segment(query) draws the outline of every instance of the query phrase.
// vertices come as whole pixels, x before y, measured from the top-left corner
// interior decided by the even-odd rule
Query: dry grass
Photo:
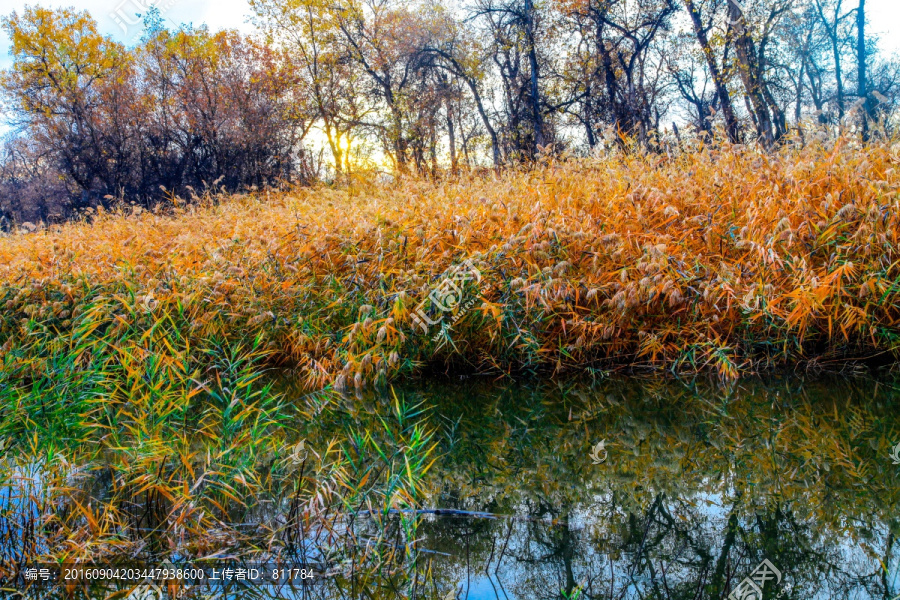
[[[0,536],[0,576],[38,555],[69,559],[130,555],[159,547],[197,558],[244,545],[265,553],[288,550],[312,530],[331,540],[331,524],[419,505],[422,479],[434,459],[431,437],[399,403],[383,428],[315,440],[320,401],[288,402],[266,382],[264,371],[275,364],[295,368],[309,389],[363,387],[436,364],[452,363],[482,370],[570,370],[621,365],[717,372],[724,377],[804,361],[847,360],[879,355],[896,361],[900,347],[900,147],[884,141],[862,148],[849,139],[766,153],[745,147],[705,150],[672,156],[636,154],[553,162],[533,170],[442,181],[408,180],[389,185],[209,199],[190,205],[173,198],[173,206],[158,213],[92,215],[89,221],[0,238],[0,487],[23,502],[6,506]],[[443,337],[414,327],[412,312],[439,285],[446,269],[472,259],[484,279],[468,283],[460,305],[477,300]],[[291,506],[287,522],[261,523],[252,536],[234,524],[263,498],[282,499]],[[299,468],[279,454],[302,436],[313,440],[317,452]],[[95,503],[80,490],[78,477],[106,473],[105,501]],[[328,543],[336,564],[354,552],[354,529],[339,543]],[[363,559],[375,569],[396,558],[377,554]],[[415,521],[401,523],[404,539],[416,540]],[[377,539],[392,539],[386,521]],[[426,304],[430,317],[442,314]]]
[[[671,367],[680,370],[715,369],[724,376],[798,361],[897,355],[900,290],[898,257],[900,147],[884,141],[862,148],[855,141],[843,139],[801,147],[787,146],[772,156],[748,147],[703,150],[675,156],[627,154],[551,163],[532,171],[441,182],[414,180],[348,190],[310,189],[277,196],[264,193],[190,207],[177,203],[174,212],[97,215],[87,222],[0,239],[0,306],[4,306],[0,336],[2,367],[10,381],[33,376],[28,370],[40,353],[32,341],[36,334],[73,341],[89,315],[91,336],[114,336],[127,329],[140,338],[168,319],[183,349],[161,348],[173,364],[201,339],[247,344],[258,338],[268,362],[299,368],[309,388],[364,386],[436,362],[453,361],[481,369],[566,369],[617,364]],[[479,302],[438,342],[412,326],[411,311],[438,285],[442,272],[470,257],[483,273]]]
[[[278,364],[296,369],[309,389],[362,387],[443,362],[496,372],[523,369],[558,371],[621,365],[717,372],[724,377],[804,361],[840,361],[878,355],[895,361],[900,350],[900,146],[881,141],[864,148],[842,138],[767,154],[748,147],[709,149],[674,156],[634,154],[551,162],[537,169],[439,182],[417,180],[340,190],[322,188],[182,203],[156,213],[91,215],[90,220],[0,239],[0,489],[20,501],[5,506],[0,541],[0,578],[38,555],[62,559],[132,555],[161,548],[196,558],[239,547],[275,553],[300,547],[302,536],[321,531],[335,564],[354,553],[354,529],[334,544],[331,527],[365,514],[417,507],[422,497],[421,483],[433,459],[431,438],[398,402],[393,419],[375,430],[316,440],[309,464],[294,465],[282,455],[293,439],[315,436],[318,400],[290,403],[265,382],[264,369]],[[415,328],[412,311],[439,285],[446,269],[472,259],[484,279],[468,283],[461,304],[478,299],[442,338]],[[289,503],[287,522],[261,522],[251,535],[237,525],[265,497]],[[92,501],[79,482],[95,474],[108,476],[103,502]],[[396,560],[379,544],[364,560],[374,569]],[[404,540],[416,540],[415,521],[402,522]],[[386,522],[379,525],[379,540],[393,539]]]

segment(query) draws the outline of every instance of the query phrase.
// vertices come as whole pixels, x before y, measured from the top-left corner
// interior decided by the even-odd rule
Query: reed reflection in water
[[[240,549],[242,555],[316,560],[327,575],[295,589],[266,587],[214,591],[192,588],[186,597],[259,598],[402,598],[535,599],[727,599],[764,559],[777,567],[781,579],[764,583],[764,598],[893,600],[900,592],[900,510],[900,468],[891,461],[891,450],[900,440],[900,392],[891,379],[817,377],[742,381],[728,386],[704,380],[610,379],[593,382],[490,383],[477,380],[431,382],[358,397],[342,396],[301,400],[310,419],[295,433],[313,452],[337,444],[362,465],[364,452],[397,456],[395,487],[380,491],[380,500],[345,501],[348,511],[331,513],[330,530],[317,529],[314,520],[298,521],[298,504],[291,501],[290,490],[233,514],[243,527],[267,530],[269,545]],[[417,471],[412,486],[402,483],[413,428],[436,447]],[[382,433],[396,421],[399,433],[390,436],[400,453],[390,455]],[[600,465],[590,456],[599,441],[605,441],[607,459]],[[106,598],[113,590],[93,588],[90,595]],[[65,597],[57,590],[43,597]]]

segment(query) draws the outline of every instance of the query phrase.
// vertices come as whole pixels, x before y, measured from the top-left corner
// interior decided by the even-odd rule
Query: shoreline
[[[217,369],[217,347],[252,354],[254,364],[296,370],[310,389],[358,389],[387,383],[439,366],[465,365],[470,371],[556,373],[646,367],[684,374],[710,372],[728,380],[753,372],[873,358],[877,364],[894,364],[900,357],[900,161],[890,140],[871,144],[863,151],[841,138],[833,143],[785,148],[772,155],[748,147],[714,148],[671,157],[635,153],[556,162],[529,171],[462,177],[453,181],[401,180],[391,187],[370,186],[356,190],[316,188],[215,199],[213,203],[138,214],[100,212],[93,220],[0,239],[0,376],[17,389],[64,367],[76,387],[95,369],[120,369],[152,358],[164,365],[181,364],[178,375]]]

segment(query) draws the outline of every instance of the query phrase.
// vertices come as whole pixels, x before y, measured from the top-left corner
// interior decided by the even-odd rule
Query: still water
[[[421,494],[407,509],[356,511],[353,544],[366,546],[366,529],[388,531],[375,544],[396,546],[391,567],[355,571],[352,556],[335,559],[308,544],[311,532],[303,531],[291,546],[322,571],[313,582],[295,586],[245,586],[212,595],[224,598],[417,598],[485,600],[590,599],[861,599],[895,600],[900,594],[900,387],[893,378],[817,376],[745,380],[730,385],[708,380],[617,378],[571,382],[489,380],[481,378],[419,382],[357,397],[320,398],[300,430],[307,449],[322,448],[337,438],[352,439],[382,430],[399,405],[408,407],[403,419],[431,433],[434,449],[419,487]],[[277,499],[251,507],[238,516],[249,527],[284,519],[288,504]],[[328,531],[349,531],[345,516]],[[102,599],[113,592],[96,589],[89,594]]]
[[[496,518],[430,517],[423,526],[422,547],[441,553],[436,561],[437,579],[457,588],[457,597],[474,600],[582,597],[587,598],[723,598],[767,559],[780,575],[767,580],[764,597],[892,599],[900,593],[900,509],[900,467],[892,458],[892,448],[900,442],[900,395],[893,385],[868,379],[831,379],[749,380],[725,387],[705,382],[644,380],[606,381],[592,385],[556,384],[498,386],[474,382],[429,386],[412,393],[434,407],[431,416],[440,424],[446,456],[438,468],[439,492],[431,499],[434,506],[490,513]]]

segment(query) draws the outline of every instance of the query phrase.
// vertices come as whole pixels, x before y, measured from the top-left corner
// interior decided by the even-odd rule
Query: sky
[[[252,27],[247,21],[250,14],[248,0],[71,0],[67,1],[51,0],[0,0],[0,15],[6,15],[15,10],[22,10],[27,4],[39,4],[52,7],[71,6],[81,10],[87,9],[98,22],[102,32],[124,42],[140,35],[140,24],[130,26],[128,21],[136,21],[134,15],[153,5],[158,6],[169,26],[176,27],[182,23],[205,24],[214,30],[225,28],[233,28],[251,32]],[[882,50],[900,53],[900,0],[866,0],[871,32],[880,37]],[[9,39],[0,32],[0,69],[9,65]],[[852,6],[857,3],[853,0],[847,0],[846,4]]]
[[[69,6],[82,10],[88,10],[98,22],[101,32],[125,43],[135,41],[140,35],[142,27],[134,15],[151,6],[158,6],[168,26],[174,28],[184,23],[205,24],[212,30],[231,28],[249,32],[254,28],[247,22],[250,15],[248,0],[71,0],[67,1],[49,0],[0,0],[0,15],[7,15],[13,11],[22,10],[26,5],[35,4],[51,7]],[[900,53],[900,0],[866,0],[870,33],[879,37],[881,49],[889,53]],[[0,31],[0,69],[8,67],[11,62],[9,54],[9,39]],[[846,5],[855,6],[855,0],[846,0]]]
[[[79,10],[88,10],[97,22],[101,32],[125,43],[135,40],[142,33],[142,25],[138,23],[135,14],[143,12],[147,7],[158,6],[168,27],[175,28],[184,23],[196,25],[206,24],[213,30],[229,28],[249,32],[254,28],[246,22],[251,12],[247,0],[33,0],[0,0],[0,15],[7,15],[14,11],[21,11],[26,5],[38,5],[55,8],[62,7],[73,7]],[[9,40],[5,33],[0,33],[0,69],[10,65]]]
[[[0,0],[0,15],[5,16],[14,11],[20,11],[29,5],[38,5],[55,8],[62,7],[73,7],[79,10],[88,10],[97,22],[100,32],[124,43],[134,42],[140,37],[143,28],[136,16],[151,6],[159,7],[167,26],[174,29],[183,24],[190,23],[197,26],[205,23],[211,30],[234,29],[249,33],[254,28],[247,22],[251,13],[248,0],[50,0]],[[0,70],[9,67],[11,63],[9,39],[4,32],[0,32]],[[0,136],[9,133],[9,127],[0,110]]]

